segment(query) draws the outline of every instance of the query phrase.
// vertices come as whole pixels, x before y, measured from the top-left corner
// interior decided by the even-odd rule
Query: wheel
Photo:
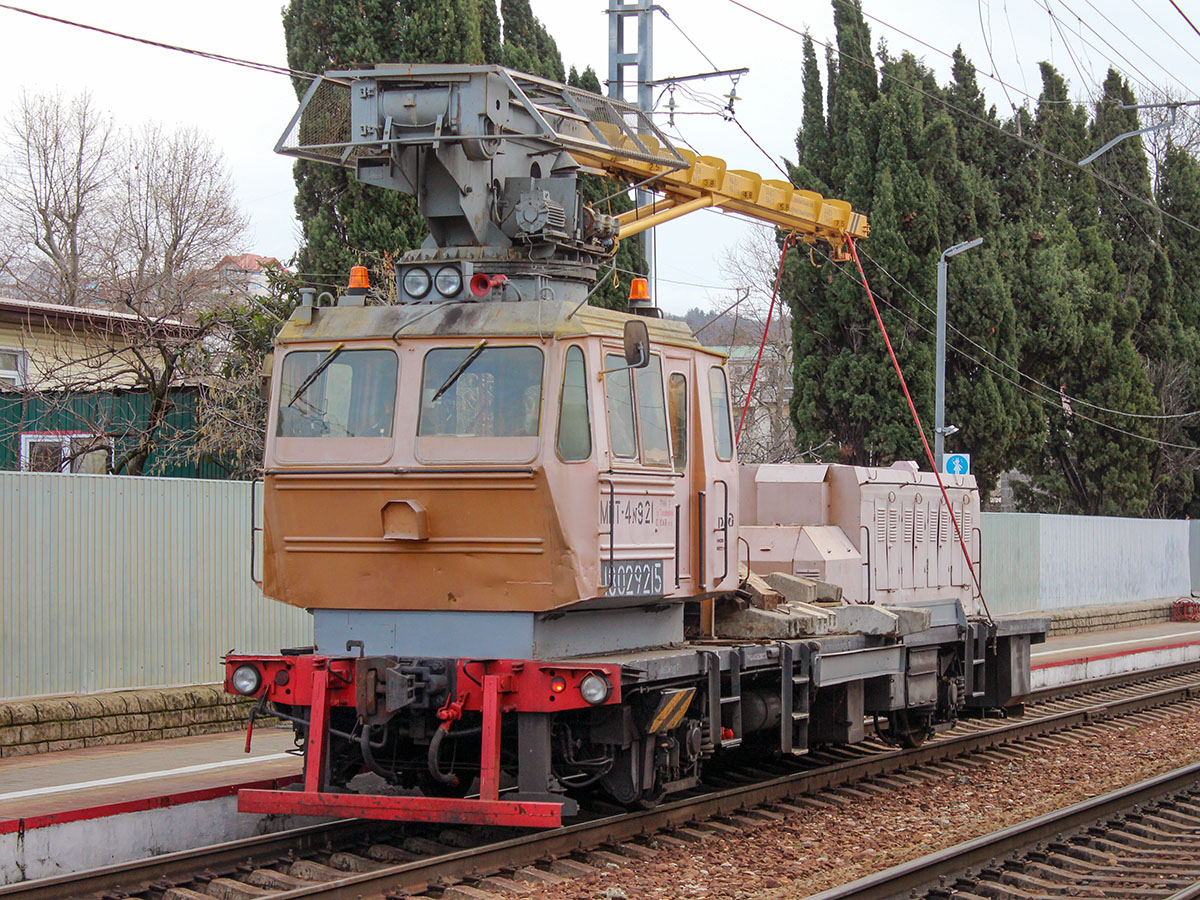
[[[882,726],[880,718],[876,715],[875,724],[876,730],[881,739],[890,744],[911,749],[920,747],[932,733],[929,714],[905,709],[889,712],[886,727]]]
[[[656,784],[654,788],[645,790],[638,798],[628,805],[633,809],[649,810],[658,806],[665,795],[665,790],[660,787]]]

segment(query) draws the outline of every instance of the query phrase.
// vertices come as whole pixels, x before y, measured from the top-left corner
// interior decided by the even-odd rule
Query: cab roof
[[[523,302],[455,302],[352,307],[313,307],[312,324],[302,324],[294,314],[279,332],[277,343],[283,344],[387,338],[402,339],[421,337],[528,337],[566,339],[589,336],[622,337],[625,322],[635,317],[627,313],[586,305],[575,311],[576,304],[563,301],[548,300]],[[645,317],[651,342],[705,351],[723,357],[719,350],[704,347],[692,334],[685,322]]]

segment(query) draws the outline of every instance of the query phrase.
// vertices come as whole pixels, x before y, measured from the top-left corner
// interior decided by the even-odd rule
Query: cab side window
[[[564,373],[560,400],[557,439],[557,453],[563,461],[580,461],[588,459],[591,453],[591,438],[587,388],[586,366],[583,351],[579,346],[570,346],[565,356]]]
[[[685,470],[687,461],[687,379],[683,373],[672,373],[669,379],[668,400],[668,412],[673,453],[674,468],[678,471]]]
[[[714,437],[714,447],[718,459],[725,461],[732,459],[733,453],[733,440],[727,381],[724,369],[714,365],[709,372],[709,381]]]
[[[647,367],[635,370],[635,389],[641,445],[641,461],[644,466],[671,466],[671,458],[668,434],[667,412],[664,403],[664,393],[662,363],[660,356],[652,356]]]
[[[624,357],[616,354],[608,354],[605,358],[605,369],[618,370],[605,375],[606,402],[608,413],[610,446],[613,456],[623,458],[637,458],[637,440],[635,427],[631,371],[627,369]]]

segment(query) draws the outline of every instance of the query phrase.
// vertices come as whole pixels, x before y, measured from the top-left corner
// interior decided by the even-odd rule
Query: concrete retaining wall
[[[1195,531],[1198,524],[1187,521],[1004,513],[985,513],[982,517],[983,548],[982,573],[984,592],[993,615],[1038,611],[1050,612],[1093,606],[1109,606],[1190,596],[1193,589],[1193,567],[1200,571],[1200,535]]]
[[[1050,624],[1049,635],[1074,634],[1092,631],[1132,627],[1169,621],[1173,600],[1154,600],[1141,602],[1083,607],[1049,612]]]
[[[0,758],[20,756],[50,751],[142,742],[151,740],[230,731],[243,727],[251,709],[249,701],[224,693],[219,684],[188,687],[110,692],[94,694],[0,702]]]

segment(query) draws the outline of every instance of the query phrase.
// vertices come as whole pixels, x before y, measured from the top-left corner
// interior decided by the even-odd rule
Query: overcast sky
[[[298,245],[289,160],[271,151],[296,104],[289,79],[129,42],[0,10],[5,52],[0,57],[0,109],[10,112],[21,90],[73,95],[86,90],[123,125],[135,126],[148,119],[200,128],[223,150],[253,227],[246,250],[287,259]],[[1200,38],[1166,0],[944,0],[864,0],[864,12],[910,33],[910,38],[870,19],[873,44],[885,39],[891,52],[912,51],[947,80],[950,51],[960,43],[980,71],[983,89],[1001,112],[1039,92],[1038,61],[1051,60],[1068,79],[1075,97],[1086,101],[1108,67],[1115,64],[1136,85],[1168,86],[1187,100],[1200,96]],[[773,157],[792,156],[800,110],[801,39],[724,0],[665,0],[671,19],[655,18],[655,77],[700,73],[709,66],[676,29],[675,23],[721,68],[750,67],[737,87],[736,113],[743,126]],[[278,0],[212,0],[200,5],[141,0],[100,3],[84,0],[26,0],[25,6],[41,12],[173,44],[281,65],[286,62]],[[710,210],[658,228],[659,301],[672,312],[724,303],[734,294],[721,262],[754,227]],[[553,33],[567,65],[593,66],[603,81],[607,76],[607,30],[603,0],[531,0],[535,12]],[[683,115],[676,120],[680,134],[703,154],[725,157],[730,166],[777,176],[771,161],[732,124],[712,115]],[[832,10],[827,0],[805,3],[751,0],[745,3],[823,41],[832,37]],[[697,83],[697,89],[716,96],[729,92],[728,78]],[[1200,2],[1180,0],[1180,5],[1200,26]],[[701,111],[700,105],[677,94],[682,111]],[[993,72],[1009,84],[1007,91],[987,75]]]

